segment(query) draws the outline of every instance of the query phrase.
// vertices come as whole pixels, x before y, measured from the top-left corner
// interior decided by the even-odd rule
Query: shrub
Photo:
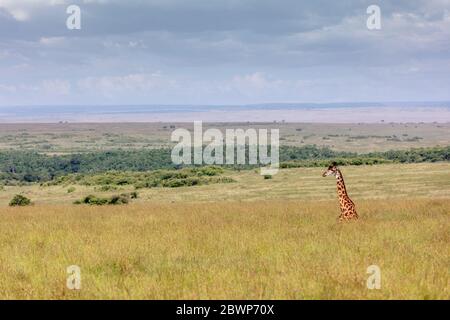
[[[108,198],[101,198],[93,195],[89,195],[82,199],[83,200],[78,200],[73,203],[79,205],[79,204],[96,205],[115,205],[128,204],[131,197],[132,199],[137,198],[137,192],[133,192],[129,194],[124,193],[119,195],[113,195],[112,197]]]
[[[76,189],[75,187],[70,187],[67,189],[67,193],[72,193],[77,190]]]
[[[112,191],[113,190],[117,190],[117,187],[112,185],[103,185],[99,187],[98,190],[102,192]]]
[[[186,179],[170,179],[172,180],[167,180],[162,183],[163,187],[167,187],[174,188],[186,186]]]
[[[28,206],[32,204],[31,201],[31,200],[24,196],[20,195],[15,195],[11,201],[10,200],[9,206]]]
[[[130,193],[130,198],[133,199],[137,199],[138,197],[138,193],[135,191],[134,191]]]
[[[129,195],[125,194],[120,194],[122,195],[115,195],[111,197],[107,203],[107,204],[112,205],[128,204],[129,202]]]
[[[223,173],[225,171],[221,168],[216,166],[205,166],[207,167],[202,167],[198,169],[194,169],[193,172],[197,171],[197,174],[200,176],[215,176]]]
[[[272,179],[273,178],[272,175],[264,175],[264,179],[269,180],[267,179]]]
[[[137,189],[142,189],[148,187],[149,187],[147,183],[143,182],[139,182],[139,183],[134,184],[134,188]]]
[[[99,198],[93,195],[89,195],[85,197],[81,202],[85,204],[92,205],[103,205],[107,204],[108,200],[108,199],[103,198]]]

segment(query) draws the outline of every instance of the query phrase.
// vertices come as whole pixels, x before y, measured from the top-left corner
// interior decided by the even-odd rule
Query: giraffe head
[[[337,167],[337,163],[335,162],[333,162],[323,174],[322,176],[324,177],[332,175],[336,176],[339,172]]]

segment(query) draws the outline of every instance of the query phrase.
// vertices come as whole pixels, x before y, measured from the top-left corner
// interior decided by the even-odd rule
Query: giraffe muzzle
[[[328,170],[324,172],[323,172],[322,176],[325,177],[330,176],[328,175],[333,174]]]

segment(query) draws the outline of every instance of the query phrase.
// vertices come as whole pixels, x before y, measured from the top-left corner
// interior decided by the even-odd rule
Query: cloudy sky
[[[0,105],[158,104],[242,104],[269,102],[345,102],[368,101],[435,101],[450,100],[450,0],[396,0],[388,1],[338,0],[126,0],[0,0]],[[66,9],[71,3],[81,7],[81,30],[68,30],[66,26]],[[368,30],[366,9],[371,4],[380,5],[382,22],[381,30]]]

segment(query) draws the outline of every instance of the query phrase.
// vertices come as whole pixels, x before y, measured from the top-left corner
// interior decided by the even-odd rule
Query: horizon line
[[[88,107],[92,106],[107,107],[120,107],[127,106],[131,107],[164,106],[170,107],[181,106],[210,107],[235,107],[248,106],[271,105],[338,105],[347,104],[351,105],[362,104],[395,104],[406,103],[410,104],[415,103],[419,104],[426,103],[436,104],[441,103],[450,103],[450,99],[448,100],[404,100],[382,101],[352,101],[330,102],[275,102],[261,102],[237,104],[233,103],[228,104],[226,103],[219,104],[215,103],[209,104],[197,104],[189,103],[185,104],[177,103],[164,103],[132,104],[55,104],[35,104],[23,105],[19,104],[15,105],[0,105],[0,108],[23,107]]]

